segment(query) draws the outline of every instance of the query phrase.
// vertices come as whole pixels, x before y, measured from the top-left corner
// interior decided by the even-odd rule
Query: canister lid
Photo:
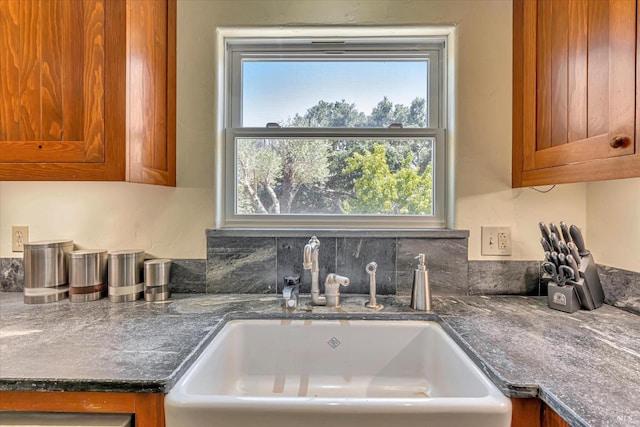
[[[157,265],[166,266],[171,264],[171,259],[166,259],[159,258],[155,259],[151,259],[147,260],[144,262],[145,266],[147,265],[152,266]]]
[[[127,249],[125,250],[112,251],[108,253],[109,257],[125,258],[132,257],[137,257],[141,255],[144,255],[145,251],[142,249]]]
[[[87,250],[75,250],[70,252],[69,255],[72,258],[84,258],[88,256],[89,255],[97,255],[106,254],[108,250],[104,249],[91,249]]]
[[[73,245],[73,240],[46,240],[42,241],[39,241],[24,243],[24,247],[32,249],[49,248],[57,248],[66,246]]]

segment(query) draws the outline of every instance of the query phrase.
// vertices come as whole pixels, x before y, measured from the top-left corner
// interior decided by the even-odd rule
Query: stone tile
[[[207,244],[206,289],[208,293],[274,293],[276,289],[276,237],[258,238],[236,237],[218,237],[208,236]]]
[[[172,259],[170,275],[170,288],[173,293],[206,293],[206,260],[200,259]]]
[[[598,272],[605,295],[605,302],[616,307],[635,313],[640,314],[640,273],[606,266],[598,265]]]
[[[521,295],[539,295],[540,269],[540,263],[537,261],[469,261],[469,294],[474,295],[498,295],[502,294]]]
[[[0,291],[22,292],[24,283],[24,267],[22,258],[0,258]]]
[[[378,265],[376,273],[376,293],[381,295],[396,294],[396,238],[352,238],[337,238],[337,266],[336,273],[350,278],[350,286],[341,288],[340,293],[348,293],[369,294],[369,276],[365,269],[366,265],[374,260]]]
[[[302,284],[299,292],[306,293],[310,293],[311,276],[310,271],[303,269],[303,253],[304,247],[309,241],[309,237],[277,237],[277,293],[282,291],[283,277],[289,275],[300,275]],[[336,271],[336,238],[330,237],[319,238],[320,243],[319,252],[319,280],[321,285],[321,289],[327,274],[331,273]]]
[[[399,238],[397,246],[397,294],[402,295],[411,295],[413,279],[413,272],[417,266],[416,256],[420,253],[425,253],[427,269],[429,270],[429,281],[431,286],[432,294],[451,295],[467,295],[468,291],[468,238],[444,239],[431,239]]]

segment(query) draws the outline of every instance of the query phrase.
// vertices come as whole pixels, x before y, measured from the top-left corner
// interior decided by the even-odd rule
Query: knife
[[[544,238],[540,238],[540,242],[545,252],[547,252],[545,251],[551,252],[552,250],[550,243]]]
[[[570,253],[574,259],[577,265],[580,266],[581,264],[581,258],[579,254],[578,250],[574,242],[570,242],[566,245],[570,251]]]
[[[579,268],[577,264],[576,259],[572,256],[574,255],[567,255],[566,257],[567,265],[573,269],[574,273],[574,278],[577,278],[579,273]]]
[[[568,225],[565,221],[560,221],[559,225],[560,225],[561,232],[565,242],[568,243],[572,241]]]
[[[539,227],[541,231],[542,236],[547,242],[551,243],[550,238],[549,231],[547,227],[544,222],[540,222],[539,225]]]
[[[558,256],[558,261],[560,266],[563,265],[567,265],[566,261],[566,257],[563,253],[559,253]]]
[[[555,252],[551,252],[551,261],[557,268],[560,264],[559,265],[558,253],[554,251]]]
[[[550,235],[550,242],[553,249],[555,251],[559,253],[561,252],[559,245],[559,241],[557,236],[556,234],[552,232]]]
[[[551,255],[551,251],[545,251],[544,256],[546,262],[552,262]]]
[[[570,225],[570,234],[576,246],[581,257],[589,255],[591,252],[586,249],[583,236],[579,228],[574,225]]]
[[[549,223],[549,229],[550,233],[555,233],[559,240],[562,240],[562,236],[559,229],[557,227],[554,223]]]
[[[562,254],[568,255],[570,253],[568,248],[564,241],[560,240],[558,244]]]

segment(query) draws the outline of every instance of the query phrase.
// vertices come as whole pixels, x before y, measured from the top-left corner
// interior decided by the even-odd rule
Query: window
[[[369,29],[369,35],[332,36],[306,35],[304,29],[293,30],[290,37],[272,36],[270,31],[252,30],[222,37],[218,47],[224,49],[222,122],[224,146],[217,151],[225,157],[222,193],[221,226],[273,227],[392,228],[440,228],[446,226],[446,209],[445,70],[445,37],[374,34],[376,29]]]

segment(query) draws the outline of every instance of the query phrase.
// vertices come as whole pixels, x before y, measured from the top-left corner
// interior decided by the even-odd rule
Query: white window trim
[[[284,228],[291,229],[312,228],[335,229],[411,229],[454,228],[453,198],[455,172],[453,155],[455,151],[453,103],[453,53],[455,30],[453,26],[407,27],[332,27],[219,27],[216,32],[215,56],[216,60],[215,145],[214,223],[216,228]],[[240,38],[253,39],[264,37],[293,38],[314,38],[335,39],[353,37],[387,37],[391,36],[416,37],[431,37],[445,41],[446,48],[443,60],[447,65],[441,76],[443,80],[442,91],[443,98],[440,113],[440,121],[447,130],[447,135],[442,135],[442,129],[419,129],[422,136],[429,135],[436,136],[439,141],[446,140],[445,149],[435,147],[434,179],[445,179],[444,191],[434,193],[434,207],[445,212],[434,212],[434,217],[412,216],[365,216],[351,215],[347,216],[313,215],[230,215],[235,198],[234,189],[227,186],[226,182],[234,182],[235,170],[228,170],[227,165],[233,164],[233,150],[225,150],[229,136],[225,134],[226,118],[224,110],[230,106],[229,97],[226,46],[227,40]],[[339,129],[341,136],[366,136],[366,130],[350,129]],[[304,136],[306,131],[302,129],[291,129],[292,136]],[[446,165],[446,172],[436,168],[437,164]],[[251,135],[250,127],[246,130],[247,136]],[[242,132],[236,129],[235,136]],[[403,137],[408,129],[403,129]]]

